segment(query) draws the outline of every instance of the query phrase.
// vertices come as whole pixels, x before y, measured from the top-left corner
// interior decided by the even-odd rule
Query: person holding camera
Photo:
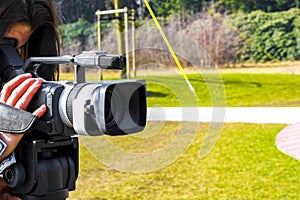
[[[59,41],[57,29],[57,19],[54,10],[54,6],[51,0],[0,0],[0,40],[7,38],[15,40],[15,46],[24,60],[30,57],[45,56],[55,56],[59,55]],[[36,92],[40,87],[44,79],[47,80],[55,80],[58,76],[58,69],[57,65],[51,65],[43,66],[41,65],[36,72],[43,78],[32,78],[31,74],[23,74],[16,77],[7,83],[3,82],[3,72],[0,71],[0,84],[1,89],[0,96],[0,102],[17,108],[25,110]],[[0,173],[7,167],[16,162],[13,153],[16,147],[23,136],[22,134],[12,134],[0,132]],[[13,197],[6,191],[8,191],[3,179],[0,179],[0,199],[20,199],[17,197]],[[46,105],[42,105],[32,114],[40,117],[45,113],[47,108]]]

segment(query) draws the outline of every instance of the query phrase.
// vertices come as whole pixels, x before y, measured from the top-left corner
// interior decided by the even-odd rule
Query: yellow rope
[[[154,22],[158,29],[161,35],[169,50],[175,62],[182,74],[191,91],[196,95],[195,91],[186,74],[183,69],[183,68],[174,51],[167,38],[154,13],[147,0],[144,0],[144,2],[150,14],[154,21]]]

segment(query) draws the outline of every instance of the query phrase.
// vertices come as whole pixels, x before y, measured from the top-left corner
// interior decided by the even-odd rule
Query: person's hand
[[[32,98],[37,91],[40,87],[43,81],[42,79],[38,78],[32,78],[31,74],[23,74],[16,77],[5,84],[1,92],[0,98],[0,102],[21,109],[25,110],[30,102]],[[7,147],[3,154],[0,157],[0,161],[1,161],[13,152],[23,135],[22,134],[18,134],[0,133],[0,137],[7,145]],[[43,105],[33,112],[33,115],[40,117],[44,114],[47,108],[46,105]]]
[[[2,91],[1,90],[0,102],[21,109],[25,110],[30,102],[32,98],[37,91],[40,87],[43,81],[42,79],[38,78],[33,78],[32,79],[31,74],[23,74],[16,77],[4,85]],[[46,106],[42,105],[41,107],[36,110],[33,114],[39,117],[40,117],[44,114],[46,110]]]

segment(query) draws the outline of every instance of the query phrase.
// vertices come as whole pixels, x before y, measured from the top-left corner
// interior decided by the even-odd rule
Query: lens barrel
[[[63,92],[60,99],[64,99],[60,104],[64,111],[62,112],[61,117],[66,123],[71,124],[77,133],[83,135],[88,135],[93,136],[105,134],[112,135],[121,135],[135,133],[143,130],[146,123],[146,91],[144,83],[140,81],[104,81],[97,83],[84,83],[76,84],[70,89],[66,89],[67,92]]]

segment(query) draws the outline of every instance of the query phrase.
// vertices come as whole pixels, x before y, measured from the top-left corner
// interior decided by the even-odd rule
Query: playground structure
[[[131,61],[132,67],[133,75],[135,78],[136,74],[135,49],[135,10],[133,9],[130,10],[126,7],[122,9],[107,10],[103,11],[97,10],[95,14],[96,14],[97,18],[97,24],[98,46],[98,51],[102,51],[101,46],[102,39],[101,36],[101,20],[108,20],[104,18],[101,18],[101,16],[106,15],[114,15],[114,17],[110,17],[109,20],[117,19],[118,21],[117,25],[118,47],[118,53],[126,56],[126,68],[122,71],[121,78],[131,79],[130,68],[130,63]],[[132,58],[130,61],[129,45],[129,20],[131,20],[131,44],[132,49],[131,50]],[[123,29],[121,19],[123,18],[124,20],[124,32]],[[101,74],[101,80],[102,78],[102,72]],[[130,13],[131,17],[128,16]],[[123,31],[124,33],[124,38],[123,35]],[[123,16],[121,15],[119,14],[123,14]]]

